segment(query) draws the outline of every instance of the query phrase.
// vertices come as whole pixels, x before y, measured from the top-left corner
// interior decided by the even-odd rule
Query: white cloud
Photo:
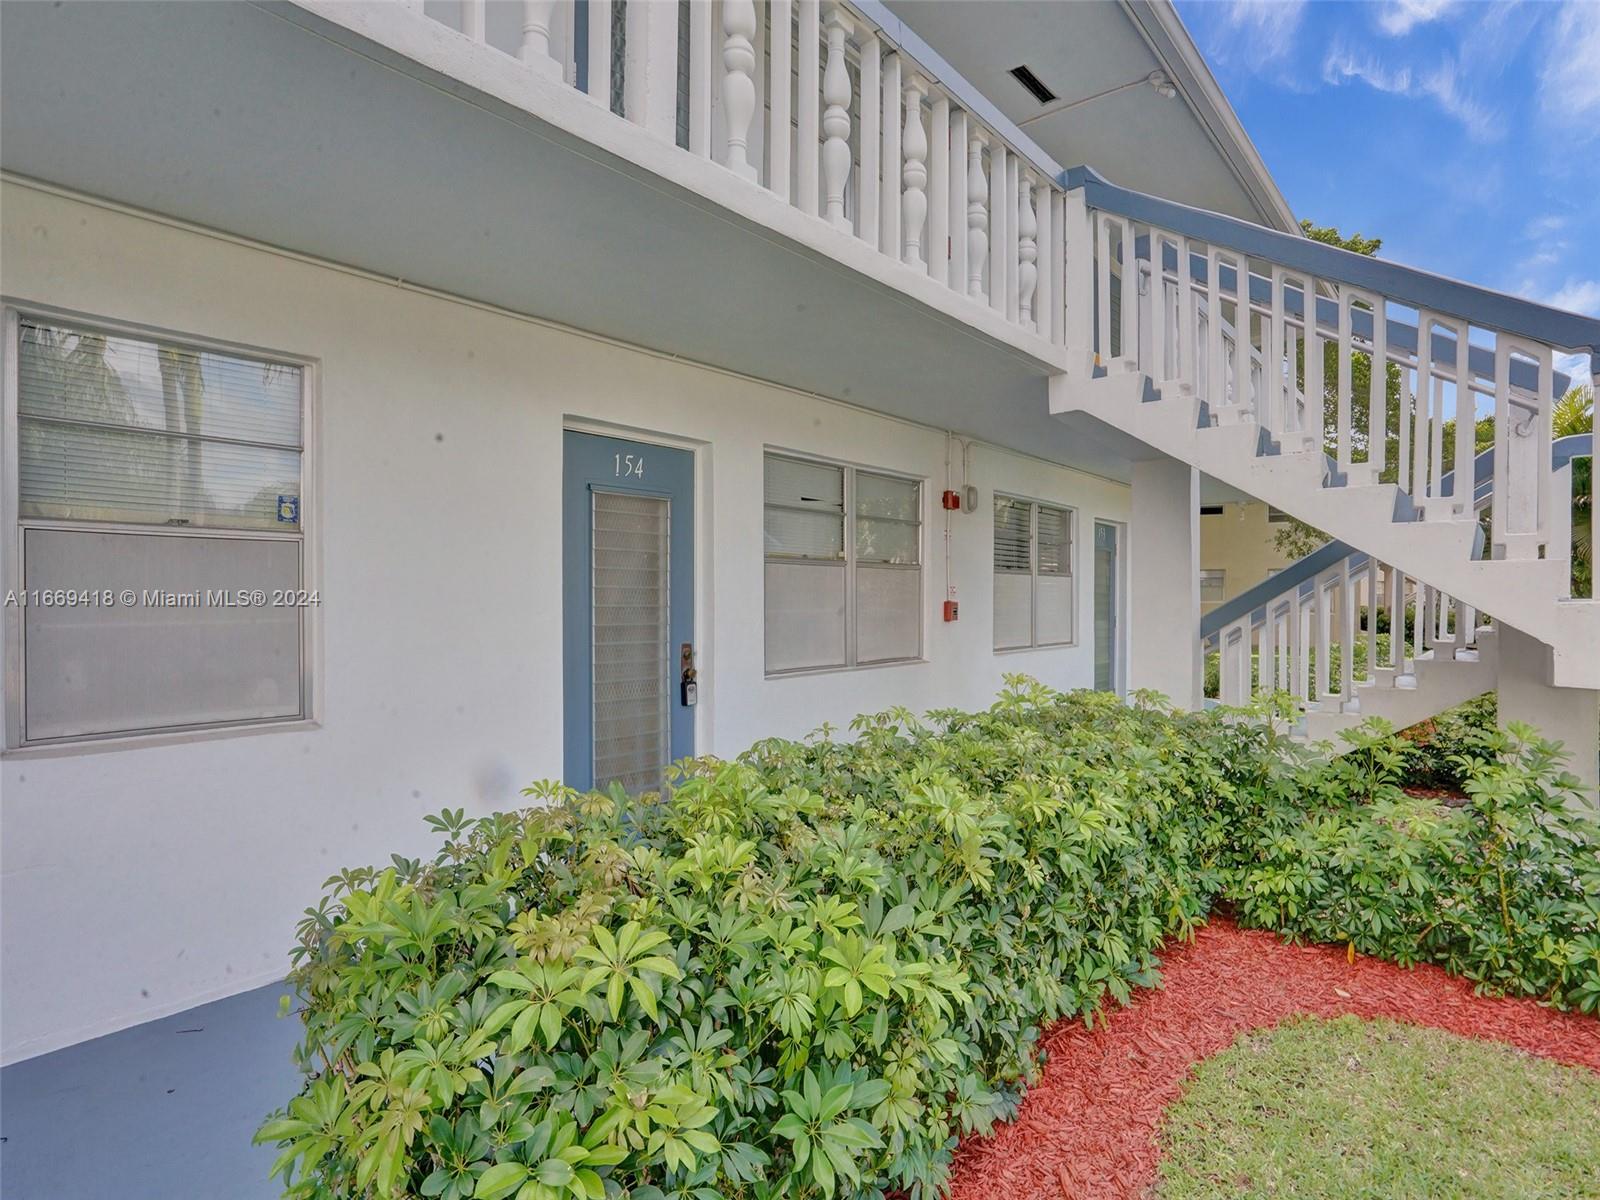
[[[1568,224],[1567,218],[1559,214],[1545,214],[1531,219],[1524,231],[1523,237],[1530,240],[1540,240],[1561,232]]]
[[[1378,90],[1388,93],[1407,95],[1412,92],[1412,73],[1408,67],[1392,69],[1386,67],[1369,54],[1357,54],[1336,43],[1325,59],[1323,66],[1323,78],[1325,82],[1337,86],[1350,79],[1359,79]]]
[[[1351,50],[1341,42],[1335,42],[1324,59],[1322,75],[1324,82],[1336,86],[1355,78],[1384,93],[1432,100],[1448,115],[1460,122],[1474,139],[1482,141],[1496,140],[1505,133],[1499,112],[1482,104],[1462,91],[1460,71],[1455,60],[1447,57],[1431,70],[1413,69],[1410,65],[1389,66],[1370,53]]]
[[[1549,294],[1545,302],[1551,306],[1569,311],[1600,316],[1600,279],[1583,280],[1569,279],[1562,287]]]
[[[1394,0],[1379,9],[1377,20],[1378,26],[1386,34],[1396,37],[1402,37],[1410,33],[1416,26],[1430,23],[1441,18],[1454,7],[1456,0]]]
[[[1498,112],[1477,102],[1461,90],[1458,71],[1454,62],[1448,59],[1422,79],[1421,86],[1423,93],[1433,98],[1447,114],[1460,121],[1471,136],[1480,141],[1495,140],[1503,134],[1503,126]]]
[[[1590,137],[1600,128],[1600,4],[1589,0],[1567,0],[1557,17],[1552,35],[1547,40],[1547,56],[1540,75],[1540,98],[1542,107],[1564,122],[1587,127]]]
[[[1231,0],[1223,10],[1225,22],[1240,57],[1247,57],[1259,65],[1283,60],[1293,48],[1304,16],[1306,0]]]
[[[1595,381],[1591,373],[1591,360],[1587,354],[1557,354],[1554,359],[1554,366],[1556,370],[1568,376],[1572,386],[1594,386]]]

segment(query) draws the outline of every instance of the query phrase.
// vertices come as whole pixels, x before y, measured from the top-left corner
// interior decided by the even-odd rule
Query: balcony
[[[3,164],[8,172],[380,274],[402,287],[426,287],[1104,471],[1114,455],[1048,418],[1045,380],[1066,366],[1065,193],[1058,166],[882,4],[706,4],[322,2],[288,4],[23,7],[7,18]],[[88,81],[66,94],[52,79]]]

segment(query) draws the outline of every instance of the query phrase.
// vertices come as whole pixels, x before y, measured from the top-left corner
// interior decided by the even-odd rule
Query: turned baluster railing
[[[1073,290],[1066,279],[1069,230],[1060,168],[881,3],[813,0],[695,0],[687,6],[644,0],[524,0],[514,35],[483,0],[464,0],[453,23],[464,38],[519,60],[536,77],[577,88],[623,119],[677,140],[684,149],[874,248],[885,257],[982,306],[1024,332],[1067,345]],[[394,0],[420,19],[435,20],[413,0]],[[687,19],[681,46],[677,22]]]

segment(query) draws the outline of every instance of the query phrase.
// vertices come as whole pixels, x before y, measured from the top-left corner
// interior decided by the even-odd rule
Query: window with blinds
[[[303,546],[304,370],[294,365],[24,316],[16,322],[17,510],[22,563],[21,690],[12,727],[25,743],[293,719],[307,716],[305,658]]]
[[[831,463],[768,453],[765,459],[765,659],[767,674],[879,664],[918,658],[921,653],[921,485],[917,480]]]
[[[994,498],[993,551],[994,591],[994,649],[1007,650],[1066,644],[1075,639],[1075,594],[1072,569],[1074,511],[1065,508],[998,494]]]

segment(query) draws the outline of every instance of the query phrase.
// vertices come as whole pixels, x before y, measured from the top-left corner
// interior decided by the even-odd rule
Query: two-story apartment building
[[[281,1075],[239,1095],[195,1080],[278,1069],[291,1031],[262,1032],[296,916],[334,869],[428,846],[425,812],[510,806],[533,779],[649,789],[681,755],[724,754],[877,709],[983,705],[1013,671],[1065,688],[1151,689],[1200,704],[1199,510],[1202,494],[1257,497],[1341,538],[1342,553],[1255,599],[1220,632],[1229,700],[1277,684],[1301,698],[1312,737],[1375,713],[1405,716],[1499,684],[1508,714],[1536,716],[1594,780],[1600,633],[1594,604],[1564,595],[1562,470],[1547,433],[1557,353],[1600,351],[1600,323],[1308,243],[1177,16],[1163,0],[1089,4],[655,0],[302,0],[292,3],[8,4],[0,18],[0,290],[5,302],[0,562],[4,575],[3,925],[7,1191],[67,1170],[64,1195],[253,1195],[262,1166],[243,1145],[195,1149],[171,1191],[151,1183],[186,1114],[234,1112],[244,1128],[284,1094]],[[1409,374],[1400,483],[1347,439],[1326,459],[1295,363],[1354,351],[1388,357]],[[111,1089],[132,1150],[103,1164],[70,1154],[60,1079]],[[1417,622],[1417,652],[1351,676],[1353,595]],[[1443,421],[1469,409],[1494,413],[1503,436],[1489,462],[1440,461]],[[1493,554],[1474,555],[1480,508],[1494,505]]]

